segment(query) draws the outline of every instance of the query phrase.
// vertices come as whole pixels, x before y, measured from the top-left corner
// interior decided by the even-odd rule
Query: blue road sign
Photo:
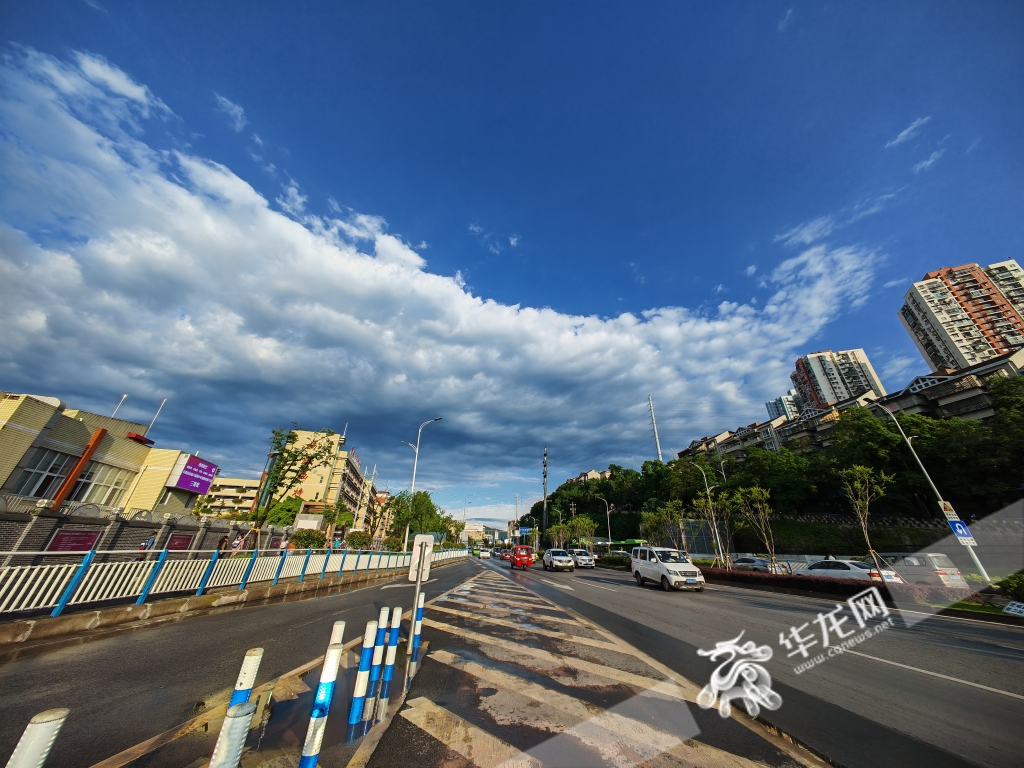
[[[965,523],[960,520],[951,520],[947,521],[953,532],[961,544],[972,545],[976,543],[971,532]]]

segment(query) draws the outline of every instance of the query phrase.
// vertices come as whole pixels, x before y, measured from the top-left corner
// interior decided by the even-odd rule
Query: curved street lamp
[[[412,476],[410,495],[410,512],[412,512],[412,500],[415,493],[415,485],[421,434],[424,427],[433,422],[442,420],[441,416],[436,418],[426,421],[419,426],[417,436],[417,440],[415,445],[405,441],[401,441],[410,447],[414,450],[414,464]],[[403,552],[405,552],[407,545],[409,530],[409,524],[407,524],[403,546]]]

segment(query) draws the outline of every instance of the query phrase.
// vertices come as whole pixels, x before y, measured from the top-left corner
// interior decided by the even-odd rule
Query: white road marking
[[[578,578],[575,578],[576,581],[584,583],[592,587],[602,589],[608,591],[618,592],[618,590],[606,587],[604,587],[594,584],[587,580],[583,580]]]
[[[537,580],[546,584],[571,591],[575,591],[572,587],[554,582],[538,577],[537,576]]]
[[[380,587],[380,589],[387,589],[394,588],[415,586],[414,582],[405,583],[388,585]],[[438,580],[435,578],[421,583],[421,586],[427,584],[433,583]]]
[[[957,678],[926,670],[884,659],[859,652],[848,650],[844,654],[850,654],[870,659],[920,673],[992,692],[1019,699],[1024,700],[1024,695],[1020,695],[980,684],[967,681]]]

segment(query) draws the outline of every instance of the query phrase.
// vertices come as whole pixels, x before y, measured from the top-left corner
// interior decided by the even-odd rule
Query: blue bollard
[[[95,558],[96,550],[90,550],[83,558],[83,562],[79,565],[52,612],[50,617],[58,617],[62,612],[74,594],[84,577],[89,567]]]
[[[380,609],[378,625],[368,681],[367,695],[363,710],[363,733],[368,732],[373,723],[373,720],[379,688],[384,651],[388,626],[389,610],[386,606]]]
[[[288,549],[283,549],[279,562],[279,564],[276,570],[274,578],[272,582],[272,587],[277,585],[288,555]]]
[[[424,604],[425,594],[421,591],[419,594],[417,607],[414,613],[413,620],[411,628],[413,632],[412,645],[413,650],[409,665],[409,672],[406,687],[407,691],[411,686],[411,682],[417,671],[418,663],[418,659],[421,637],[422,619],[424,611]]]
[[[377,621],[369,621],[366,626],[350,709],[346,739],[350,741],[362,735],[361,730],[362,716],[377,630]]]
[[[303,583],[308,564],[311,557],[312,552],[312,548],[308,548],[302,567],[298,581]]]
[[[165,547],[161,552],[155,565],[147,579],[140,595],[136,602],[136,606],[144,604],[158,576],[164,565],[168,556],[168,551]]]
[[[213,572],[215,566],[219,558],[219,550],[215,550],[212,556],[209,564],[204,573],[196,593],[196,596],[201,596]]]
[[[395,607],[392,611],[391,622],[381,684],[381,689],[377,707],[376,721],[380,722],[386,717],[389,704],[391,682],[393,677],[402,615],[401,607]]]
[[[299,768],[316,768],[320,752],[329,711],[336,683],[338,670],[344,650],[343,644],[337,643],[329,646],[324,660],[319,683],[315,697],[311,716],[299,763]]]
[[[243,578],[238,587],[238,590],[241,591],[245,589],[248,580],[254,567],[259,550],[255,548],[244,573]]]
[[[328,547],[320,574],[319,579],[323,580],[327,567],[330,557],[332,554],[332,548]]]
[[[357,551],[356,560],[354,566],[353,571],[354,577],[358,572],[359,566],[359,562],[361,555],[361,549]]]
[[[253,648],[246,652],[229,704],[229,708],[237,704],[248,702],[264,652],[264,648]]]

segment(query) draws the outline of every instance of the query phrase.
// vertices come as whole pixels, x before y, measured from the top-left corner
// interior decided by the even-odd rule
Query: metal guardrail
[[[333,576],[345,573],[374,573],[406,570],[410,564],[413,554],[370,550],[290,550],[273,549],[223,553],[217,550],[195,551],[165,551],[158,552],[104,551],[72,552],[0,552],[0,561],[8,557],[50,560],[39,564],[0,566],[0,615],[53,608],[51,616],[58,616],[67,605],[81,605],[134,598],[140,606],[152,595],[192,592],[199,596],[207,589],[236,585],[240,591],[250,583],[271,582],[276,585],[280,579]],[[466,549],[434,551],[433,562],[442,562],[467,555]],[[112,556],[133,555],[136,559],[99,562]],[[137,559],[154,555],[156,559]]]

